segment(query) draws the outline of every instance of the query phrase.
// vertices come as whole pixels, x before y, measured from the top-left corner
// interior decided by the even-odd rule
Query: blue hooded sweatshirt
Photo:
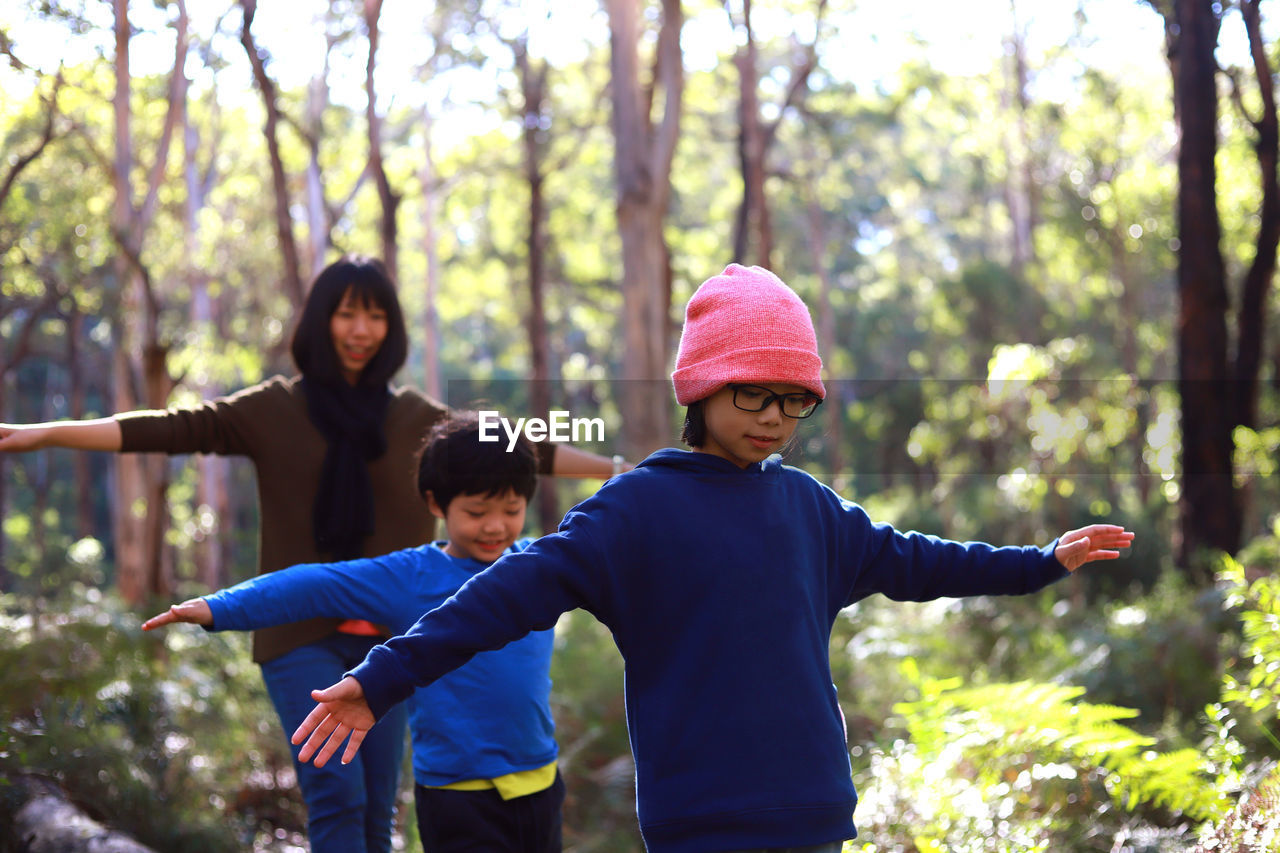
[[[410,724],[415,782],[434,788],[466,780],[489,779],[545,766],[555,760],[558,752],[549,700],[551,685],[549,670],[555,632],[539,630],[498,651],[483,654],[410,697]],[[213,615],[211,630],[250,630],[319,616],[367,619],[399,633],[408,630],[423,613],[436,607],[487,566],[479,561],[450,556],[439,542],[371,558],[321,564],[304,564],[259,576],[205,598]],[[533,540],[521,538],[506,551],[509,555],[523,549]]]
[[[473,656],[554,624],[562,612],[583,607],[609,628],[624,659],[628,729],[636,767],[637,811],[646,846],[655,853],[705,853],[718,850],[815,845],[854,837],[855,790],[827,651],[831,629],[839,610],[876,592],[904,602],[987,594],[1028,594],[1066,575],[1051,546],[1041,549],[954,542],[873,523],[862,508],[775,457],[743,468],[712,454],[661,449],[568,512],[557,533],[541,538],[520,553],[503,557],[463,586],[453,598],[418,621],[408,633],[379,646],[353,671],[375,716]]]

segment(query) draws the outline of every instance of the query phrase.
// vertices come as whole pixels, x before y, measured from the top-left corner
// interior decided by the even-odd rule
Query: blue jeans
[[[308,811],[308,834],[312,853],[388,853],[390,849],[400,771],[404,752],[407,713],[403,702],[387,713],[369,732],[352,762],[345,766],[335,757],[323,768],[297,761],[301,746],[290,745],[299,785]],[[260,664],[264,682],[288,739],[316,704],[309,691],[332,685],[361,661],[379,638],[342,634],[335,634]]]

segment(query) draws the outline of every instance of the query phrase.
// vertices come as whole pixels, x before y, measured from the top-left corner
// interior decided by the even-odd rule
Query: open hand
[[[213,619],[210,607],[201,597],[173,605],[167,610],[145,621],[142,625],[143,631],[149,631],[167,625],[175,623],[191,623],[206,626],[212,625]]]
[[[1135,535],[1121,526],[1108,524],[1094,524],[1064,533],[1060,538],[1054,553],[1059,562],[1069,571],[1073,572],[1081,566],[1091,561],[1116,559],[1120,556],[1119,549],[1128,548]]]
[[[342,764],[350,763],[370,728],[374,725],[375,719],[365,700],[362,687],[356,679],[348,676],[336,684],[322,690],[313,690],[311,696],[318,704],[291,736],[291,742],[296,745],[306,740],[297,758],[304,763],[315,756],[313,764],[322,768],[344,742],[351,735],[341,759]]]
[[[45,446],[44,441],[48,430],[35,426],[23,426],[7,424],[0,424],[0,452],[25,452],[39,449]]]

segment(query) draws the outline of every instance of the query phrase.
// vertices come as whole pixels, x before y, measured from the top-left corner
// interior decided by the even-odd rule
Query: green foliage
[[[0,597],[0,675],[6,686],[0,705],[0,787],[0,826],[16,804],[9,783],[25,773],[55,780],[89,816],[126,832],[157,850],[228,852],[249,848],[257,835],[296,836],[303,826],[301,802],[293,791],[291,762],[274,714],[247,654],[247,637],[171,631],[165,637],[141,635],[138,617],[113,597],[75,583],[56,598]]]
[[[1280,577],[1268,574],[1247,579],[1244,561],[1254,562],[1265,555],[1268,565],[1275,566],[1276,545],[1280,540],[1280,521],[1277,521],[1277,537],[1258,542],[1241,554],[1241,561],[1226,556],[1218,578],[1228,586],[1226,606],[1238,609],[1243,633],[1240,659],[1244,672],[1239,675],[1228,672],[1224,677],[1223,701],[1238,704],[1252,713],[1280,718]]]
[[[644,849],[636,826],[634,772],[627,735],[622,678],[622,660],[608,631],[586,612],[574,611],[563,616],[557,627],[555,653],[552,660],[553,708],[556,721],[556,734],[561,750],[560,762],[567,789],[563,817],[565,845],[582,853],[605,853]]]
[[[1113,805],[1155,816],[1168,811],[1197,820],[1219,816],[1225,808],[1202,756],[1191,749],[1156,752],[1155,740],[1120,722],[1137,716],[1134,710],[1081,701],[1082,688],[1027,682],[961,687],[961,679],[929,680],[911,674],[916,662],[908,657],[904,665],[919,691],[919,699],[896,705],[907,738],[870,751],[857,821],[876,849],[892,849],[893,844],[910,844],[920,850],[993,850],[1010,851],[1079,849],[1087,836],[1121,820]]]

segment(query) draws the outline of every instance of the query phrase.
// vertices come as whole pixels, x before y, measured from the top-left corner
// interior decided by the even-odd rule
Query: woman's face
[[[353,385],[357,382],[363,369],[377,353],[387,335],[388,321],[386,311],[372,302],[363,302],[357,298],[353,289],[348,288],[338,306],[330,317],[330,330],[333,344],[344,378]]]

